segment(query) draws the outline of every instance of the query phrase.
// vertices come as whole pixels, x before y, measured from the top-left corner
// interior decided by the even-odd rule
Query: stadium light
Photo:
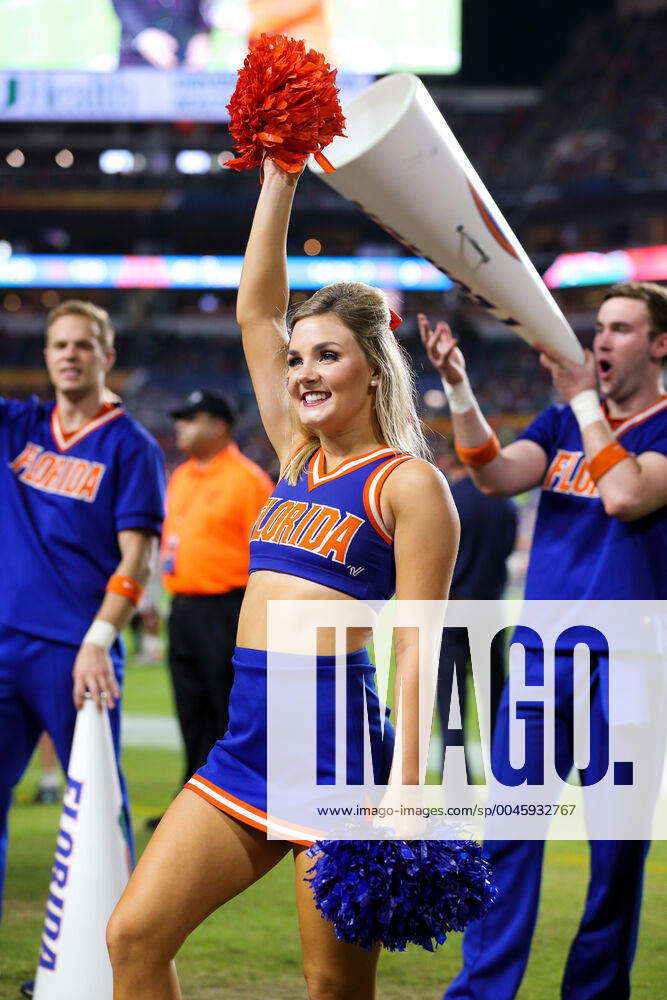
[[[107,174],[131,173],[135,167],[135,156],[131,151],[124,149],[109,149],[103,151],[99,157],[99,166],[101,171]]]
[[[663,281],[667,279],[667,244],[613,250],[608,252],[586,251],[559,255],[543,276],[543,280],[550,289],[611,284],[617,282],[640,281]]]
[[[0,288],[167,288],[234,289],[238,287],[243,260],[240,255],[176,255],[14,254],[7,259],[0,258]],[[387,289],[448,290],[453,282],[427,261],[414,258],[299,257],[289,255],[288,260],[289,285],[294,289],[308,290],[339,281],[359,281]]]
[[[178,171],[185,174],[204,174],[209,172],[211,168],[211,156],[207,151],[192,149],[179,151],[175,158],[175,166]]]
[[[446,395],[442,390],[436,389],[429,389],[423,394],[423,399],[426,406],[431,409],[442,409],[445,405],[447,401]]]
[[[41,297],[41,301],[43,306],[48,309],[52,309],[60,303],[60,296],[54,289],[50,289],[44,291]]]
[[[206,293],[199,298],[198,303],[198,307],[202,313],[214,313],[217,309],[219,305],[219,300],[217,296],[211,293]]]
[[[54,157],[56,164],[63,169],[69,169],[74,163],[74,155],[69,149],[63,148]]]
[[[21,149],[16,148],[9,152],[6,157],[6,161],[9,166],[15,168],[21,168],[25,163],[25,155]]]

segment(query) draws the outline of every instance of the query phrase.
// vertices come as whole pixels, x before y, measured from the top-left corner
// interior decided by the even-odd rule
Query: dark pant
[[[177,712],[185,748],[186,760],[184,782],[204,763],[210,750],[216,741],[224,736],[228,726],[229,698],[233,680],[232,658],[235,646],[238,621],[244,589],[237,589],[221,595],[176,595],[172,603],[169,624],[169,663]]]
[[[627,1000],[630,995],[630,974],[637,941],[642,894],[644,865],[649,844],[641,841],[590,841],[590,876],[583,916],[568,956],[561,988],[562,1000]],[[517,994],[527,963],[538,910],[544,847],[542,840],[484,842],[499,895],[485,917],[470,924],[463,937],[463,968],[445,994],[446,1000],[512,1000]],[[590,762],[594,769],[607,752],[607,735],[604,728],[607,657],[593,653],[590,694],[591,726]],[[566,683],[560,685],[556,694],[555,717],[556,753],[559,773],[566,773],[572,767],[573,751],[571,712],[573,694]],[[492,745],[493,772],[508,785],[515,783],[508,770],[510,727],[509,687],[504,688]],[[529,711],[529,702],[524,714],[528,768],[539,768],[542,757],[543,727],[540,711]],[[526,673],[529,678],[536,659],[528,650]],[[563,669],[562,660],[556,656],[556,672]],[[541,683],[539,669],[532,682]],[[582,784],[586,784],[586,774],[581,772]]]
[[[40,638],[0,625],[0,910],[7,852],[7,824],[12,792],[25,770],[42,731],[47,731],[53,740],[63,771],[67,771],[77,713],[72,698],[72,670],[79,648]],[[120,704],[108,713],[116,758],[120,759]],[[132,832],[126,786],[119,765],[119,776],[123,800],[124,821],[129,847],[133,853]],[[117,640],[110,652],[117,680],[122,683],[122,646]]]

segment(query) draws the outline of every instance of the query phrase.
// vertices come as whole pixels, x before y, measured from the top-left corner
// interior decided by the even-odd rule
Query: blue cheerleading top
[[[395,568],[393,542],[382,520],[380,509],[380,495],[383,484],[394,469],[412,457],[388,447],[381,447],[367,454],[346,460],[327,474],[324,470],[324,454],[319,448],[308,461],[295,485],[281,479],[257,518],[250,539],[250,573],[260,570],[270,570],[308,579],[359,599],[387,600],[395,593]]]

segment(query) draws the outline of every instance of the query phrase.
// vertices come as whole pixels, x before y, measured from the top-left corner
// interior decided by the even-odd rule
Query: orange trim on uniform
[[[267,832],[273,825],[267,814],[223,789],[217,786],[199,774],[195,774],[184,786],[197,794],[215,807],[236,819],[263,832]],[[315,841],[316,837],[306,840],[295,837],[284,838],[290,842],[305,846],[311,846]],[[282,825],[278,819],[273,826]],[[291,825],[285,824],[286,828]],[[200,784],[207,787],[202,788]]]
[[[104,402],[95,416],[87,421],[80,427],[72,431],[64,431],[60,423],[59,414],[56,416],[60,434],[64,441],[68,441],[76,434],[93,422],[102,416],[110,412],[115,408],[113,403],[108,402]],[[52,413],[57,414],[58,408],[57,405]]]
[[[380,500],[380,494],[385,481],[391,472],[402,463],[409,460],[412,456],[402,455],[388,460],[380,466],[368,479],[365,485],[363,495],[363,503],[370,522],[375,530],[387,544],[392,544],[392,538],[387,531],[381,517]]]
[[[462,464],[471,467],[478,467],[489,463],[499,454],[501,447],[499,440],[495,432],[492,432],[491,436],[483,445],[475,447],[465,447],[455,442],[455,450]]]
[[[51,432],[60,452],[66,451],[96,429],[121,416],[125,413],[123,408],[111,403],[104,403],[96,415],[77,429],[71,432],[65,432],[62,428],[57,406],[51,411]]]
[[[602,405],[605,416],[608,421],[615,436],[619,437],[629,429],[643,422],[667,407],[667,394],[663,394],[658,402],[631,417],[621,419],[613,418],[609,418],[605,400]]]
[[[594,483],[597,483],[602,476],[617,464],[630,456],[629,452],[621,445],[616,440],[604,447],[588,462],[589,470],[589,474]]]
[[[143,593],[144,588],[136,581],[129,577],[118,574],[113,574],[108,581],[105,590],[109,593],[116,593],[130,601],[133,605],[137,606]]]
[[[252,814],[258,819],[263,821],[266,826],[267,813],[251,805],[218,786],[206,778],[199,774],[195,774],[189,781],[195,780],[205,785],[211,790],[227,799],[233,804],[238,806]]]
[[[197,785],[192,783],[192,781],[188,781],[184,787],[192,791],[219,810],[248,825],[263,832],[267,832],[267,823],[254,820],[250,817],[236,810],[233,805],[227,804],[218,798],[213,796]]]
[[[364,465],[384,456],[389,457],[396,454],[396,450],[388,447],[383,447],[362,455],[349,459],[344,460],[340,463],[329,473],[325,473],[323,469],[324,456],[321,448],[315,453],[309,464],[308,471],[308,486],[309,492],[320,484],[331,481],[358,469]]]

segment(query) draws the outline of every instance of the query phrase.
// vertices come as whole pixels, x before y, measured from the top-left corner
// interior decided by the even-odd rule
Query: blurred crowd
[[[170,468],[178,461],[169,411],[194,388],[222,390],[233,402],[238,414],[236,435],[245,453],[271,474],[275,474],[274,456],[262,430],[235,323],[233,295],[215,296],[215,310],[204,314],[197,304],[198,294],[160,292],[163,310],[167,300],[171,329],[164,329],[165,313],[144,312],[138,322],[131,317],[137,312],[134,296],[143,294],[126,292],[120,297],[95,295],[111,310],[117,331],[117,365],[111,381],[129,411],[157,437],[166,454]],[[489,331],[487,319],[456,300],[445,302],[441,296],[410,294],[401,307],[405,319],[397,334],[411,359],[422,417],[437,428],[447,408],[437,375],[426,365],[416,326],[416,312],[426,308],[435,319],[448,317],[466,349],[471,380],[488,415],[511,414],[524,419],[543,408],[551,399],[551,385],[546,373],[540,368],[534,351],[496,324]],[[50,391],[41,367],[43,311],[37,300],[24,295],[20,315],[12,317],[13,323],[0,326],[0,350],[4,371],[0,394],[20,398],[34,392],[47,398]],[[434,447],[438,452],[440,437],[434,437]]]
[[[667,48],[667,9],[624,17],[590,18],[573,37],[570,47],[537,103],[494,113],[490,111],[471,117],[454,109],[448,112],[449,123],[481,173],[501,199],[512,192],[521,192],[536,182],[560,185],[564,197],[581,197],[636,182],[664,184],[667,177],[667,65],[663,56]]]
[[[667,215],[645,197],[667,183],[667,67],[662,55],[667,49],[667,9],[628,16],[591,17],[575,34],[557,70],[542,91],[526,92],[523,100],[474,100],[459,94],[453,81],[433,90],[446,118],[538,267],[547,267],[559,249],[605,249],[616,238],[616,247],[661,238],[660,221],[667,241]],[[195,387],[226,391],[239,410],[238,438],[249,456],[273,473],[273,456],[262,433],[240,349],[232,292],[121,291],[81,293],[109,310],[118,334],[118,363],[114,386],[131,412],[158,437],[172,466],[177,460],[168,410]],[[241,252],[247,233],[248,204],[256,198],[257,178],[222,172],[214,177],[179,179],[179,188],[169,196],[169,225],[165,225],[164,211],[117,217],[117,225],[100,226],[98,213],[9,213],[6,234],[17,251],[109,252],[127,248],[134,232],[133,251],[140,252]],[[481,313],[472,312],[453,295],[407,293],[396,305],[405,319],[397,334],[413,361],[422,414],[437,427],[443,427],[444,402],[436,376],[425,369],[415,321],[417,310],[450,317],[466,351],[473,385],[486,412],[526,418],[549,404],[551,387],[533,352]],[[317,232],[324,254],[398,254],[404,251],[322,184],[305,176],[290,235],[290,253],[303,253],[303,240]],[[44,312],[58,302],[58,291],[6,292],[0,307],[0,347],[4,365],[0,395],[48,394],[41,363]],[[616,192],[617,208],[597,212],[595,196]],[[105,178],[117,195],[140,178]],[[183,143],[203,143],[208,125],[183,135]],[[590,306],[582,300],[578,307],[588,324]],[[169,144],[168,127],[161,127],[158,140]]]

